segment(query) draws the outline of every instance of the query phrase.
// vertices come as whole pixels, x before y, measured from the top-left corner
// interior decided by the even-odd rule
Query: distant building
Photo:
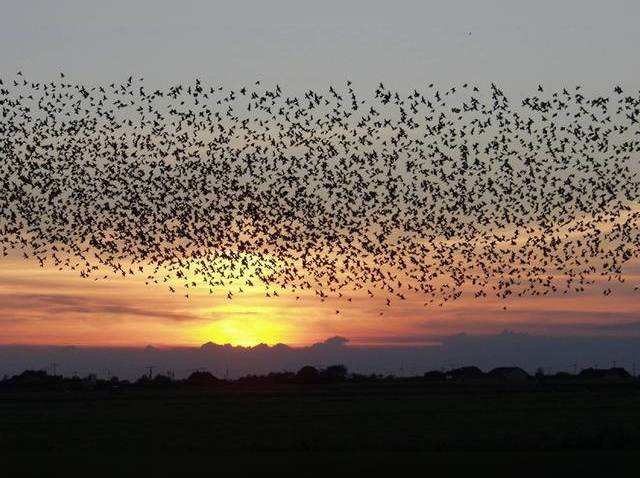
[[[519,367],[498,367],[490,371],[487,375],[489,377],[495,379],[512,382],[523,382],[529,380],[531,377],[526,371]]]
[[[588,368],[581,371],[578,377],[582,379],[592,380],[613,381],[627,381],[633,378],[624,368],[620,367],[612,367],[614,368],[604,369]]]
[[[208,371],[198,371],[200,370],[192,372],[189,377],[186,379],[185,383],[189,385],[198,386],[206,386],[217,385],[223,382]]]
[[[437,371],[429,371],[424,373],[423,377],[426,381],[437,382],[443,381],[446,380],[446,376],[443,372]]]
[[[481,379],[485,377],[485,375],[482,370],[475,366],[467,366],[454,369],[446,373],[447,379],[452,380],[474,380]]]

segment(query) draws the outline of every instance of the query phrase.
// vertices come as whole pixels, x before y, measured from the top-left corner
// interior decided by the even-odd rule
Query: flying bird
[[[622,86],[614,86],[615,97],[591,96],[580,86],[545,93],[541,84],[533,94],[513,99],[495,84],[484,90],[468,81],[456,86],[395,91],[380,82],[369,96],[360,96],[351,82],[294,95],[279,85],[262,87],[260,81],[236,91],[197,80],[158,89],[147,89],[142,78],[99,84],[28,81],[20,71],[15,79],[0,79],[0,242],[5,257],[11,249],[55,267],[78,271],[81,276],[104,280],[106,271],[122,276],[143,275],[147,284],[181,281],[188,290],[202,285],[211,293],[223,287],[229,300],[261,284],[270,298],[307,291],[323,302],[331,297],[350,302],[356,294],[385,297],[386,306],[419,294],[428,308],[466,296],[508,298],[584,292],[607,282],[601,293],[609,297],[640,250],[638,199],[640,194],[639,153],[640,94],[623,96]]]

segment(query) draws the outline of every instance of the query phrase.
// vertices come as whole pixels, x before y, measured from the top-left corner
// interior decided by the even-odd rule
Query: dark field
[[[595,460],[606,464],[609,471],[625,465],[640,448],[640,388],[634,385],[492,387],[486,386],[440,386],[420,384],[343,384],[320,386],[284,386],[265,389],[232,387],[215,390],[142,390],[59,392],[0,392],[0,449],[15,471],[9,476],[19,476],[20,467],[46,467],[53,463],[82,466],[88,461],[126,467],[143,464],[166,471],[205,468],[213,461],[221,468],[279,467],[301,461],[307,465],[337,467],[355,471],[428,462],[435,467],[464,466],[468,464],[502,465],[514,461],[535,466],[550,460],[558,466],[589,466]]]

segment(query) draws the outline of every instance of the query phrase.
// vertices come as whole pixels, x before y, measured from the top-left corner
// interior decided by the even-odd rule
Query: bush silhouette
[[[318,383],[320,380],[320,373],[315,367],[307,365],[298,370],[296,377],[298,382],[303,383]]]

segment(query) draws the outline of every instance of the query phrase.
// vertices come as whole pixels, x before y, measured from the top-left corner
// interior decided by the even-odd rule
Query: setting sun
[[[287,326],[286,322],[277,318],[282,315],[281,307],[276,304],[263,304],[264,300],[259,301],[244,300],[240,299],[235,301],[219,305],[209,309],[202,314],[206,317],[211,316],[212,320],[205,325],[194,325],[190,331],[194,342],[202,343],[211,341],[220,344],[229,344],[239,346],[252,346],[262,343],[272,345],[281,342],[287,341],[290,336],[291,328]]]

